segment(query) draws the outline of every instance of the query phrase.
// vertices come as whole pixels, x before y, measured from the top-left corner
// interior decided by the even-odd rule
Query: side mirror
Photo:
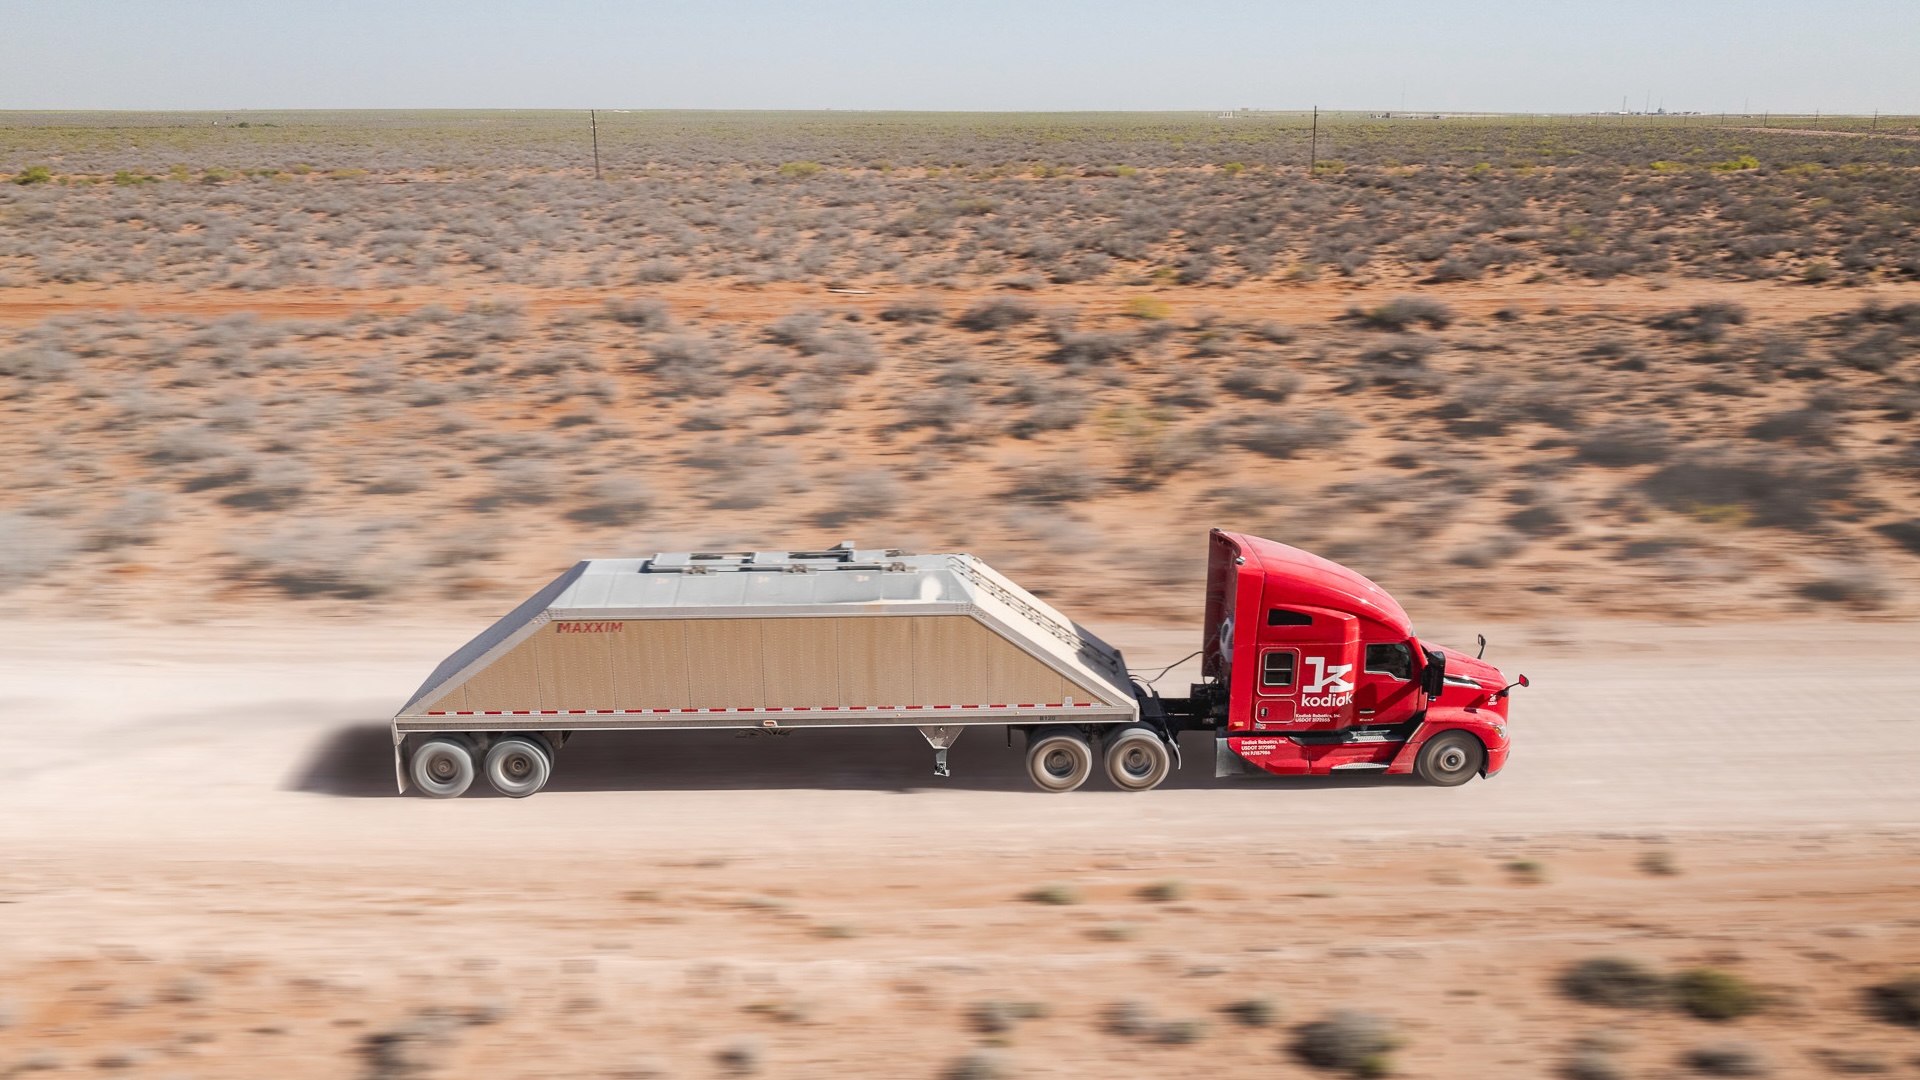
[[[1422,689],[1429,698],[1438,698],[1444,690],[1445,682],[1445,655],[1435,650],[1423,650],[1426,662],[1421,674]]]

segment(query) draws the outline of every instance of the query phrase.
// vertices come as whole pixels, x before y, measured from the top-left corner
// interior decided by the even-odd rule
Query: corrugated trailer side
[[[1120,653],[969,555],[916,556],[839,548],[824,552],[695,553],[581,563],[443,663],[393,720],[397,771],[406,787],[405,750],[432,733],[459,733],[469,758],[521,733],[525,769],[550,769],[557,731],[648,728],[918,726],[926,734],[944,771],[945,749],[966,725],[1014,723],[1025,726],[1134,724],[1140,712]],[[412,779],[434,791],[433,776],[422,776],[417,754]],[[1076,770],[1091,759],[1067,745]]]

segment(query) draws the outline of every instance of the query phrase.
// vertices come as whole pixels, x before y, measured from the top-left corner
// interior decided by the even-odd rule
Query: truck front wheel
[[[1091,774],[1093,763],[1093,748],[1078,731],[1067,728],[1046,728],[1034,733],[1030,740],[1027,755],[1028,771],[1033,782],[1044,791],[1067,792],[1082,786]]]
[[[1171,767],[1171,756],[1164,740],[1155,732],[1145,726],[1128,726],[1121,729],[1108,738],[1105,747],[1105,764],[1107,773],[1116,787],[1131,791],[1146,791],[1158,786],[1167,776]]]
[[[465,793],[475,777],[473,756],[465,740],[451,737],[438,737],[424,742],[414,751],[410,765],[411,779],[424,793],[434,798],[453,798]]]
[[[1481,771],[1485,761],[1485,748],[1477,738],[1464,732],[1455,731],[1440,734],[1427,741],[1422,747],[1417,758],[1414,771],[1423,781],[1436,786],[1450,787],[1464,784]]]

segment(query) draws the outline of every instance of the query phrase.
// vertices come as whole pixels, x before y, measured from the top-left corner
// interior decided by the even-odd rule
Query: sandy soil
[[[176,316],[216,317],[245,313],[264,319],[338,319],[360,312],[399,315],[433,303],[457,309],[472,301],[514,299],[533,317],[571,310],[597,311],[609,300],[625,300],[637,291],[631,286],[596,288],[533,288],[490,284],[404,286],[387,289],[288,288],[264,291],[184,289],[175,286],[117,283],[14,287],[0,293],[0,325],[33,323],[53,316],[132,310],[153,318]],[[1596,282],[1522,282],[1499,277],[1488,281],[1419,286],[1418,293],[1448,304],[1467,317],[1486,317],[1505,309],[1537,312],[1553,306],[1568,314],[1651,315],[1699,302],[1734,301],[1774,319],[1802,319],[1852,310],[1872,298],[1890,304],[1913,301],[1916,290],[1900,284],[1850,288],[1817,288],[1791,283],[1627,278]],[[1130,289],[1109,284],[1051,285],[1033,301],[1045,306],[1082,308],[1091,315],[1120,312],[1129,299],[1148,292],[1167,303],[1175,316],[1210,311],[1224,316],[1321,323],[1345,313],[1350,306],[1372,307],[1409,293],[1412,281],[1396,279],[1369,286],[1346,282],[1243,284],[1232,289],[1159,285]],[[834,308],[874,314],[899,299],[928,293],[955,311],[983,297],[1009,295],[1004,288],[922,290],[907,286],[834,291],[816,283],[734,284],[690,281],[647,284],[643,293],[706,319],[766,322],[802,307],[830,302]]]
[[[554,788],[528,801],[395,799],[383,717],[473,626],[299,618],[178,624],[15,622],[0,629],[10,662],[0,701],[10,764],[0,792],[0,1071],[171,1076],[877,1076],[1308,1075],[1287,1050],[1297,1024],[1349,1006],[1389,1017],[1403,1040],[1394,1067],[1406,1076],[1535,1077],[1555,1071],[1579,1039],[1605,1033],[1629,1076],[1681,1075],[1685,1050],[1731,1040],[1755,1046],[1780,1076],[1820,1075],[1840,1059],[1911,1070],[1920,1035],[1867,1017],[1860,992],[1920,962],[1920,787],[1913,784],[1920,629],[1895,623],[1673,628],[1594,621],[1440,630],[1438,640],[1493,639],[1489,657],[1536,680],[1514,706],[1518,751],[1505,775],[1447,792],[1384,779],[1214,781],[1200,742],[1174,784],[1142,796],[1092,788],[1061,798],[1028,791],[1014,750],[983,730],[960,741],[946,782],[913,732],[812,733],[742,740],[720,733],[581,737],[565,751]],[[1771,1002],[1760,1016],[1717,1025],[1670,1010],[1608,1010],[1568,1002],[1553,987],[1567,962],[1617,953],[1673,970],[1717,966],[1761,985]],[[1189,651],[1189,629],[1096,625],[1149,669]],[[974,1009],[981,1001],[1040,1002],[1046,1015],[983,1029]],[[1279,1003],[1279,1023],[1247,1027],[1219,1010],[1252,997]],[[1106,1030],[1105,1010],[1134,1000],[1154,1019],[1137,1035]]]

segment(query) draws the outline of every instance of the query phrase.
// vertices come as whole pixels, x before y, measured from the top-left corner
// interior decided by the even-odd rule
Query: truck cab
[[[1206,682],[1195,693],[1214,702],[1217,774],[1259,772],[1288,775],[1364,772],[1417,775],[1431,783],[1450,786],[1498,773],[1508,757],[1507,715],[1509,690],[1525,681],[1508,681],[1496,667],[1470,655],[1421,641],[1400,603],[1369,579],[1339,564],[1293,547],[1260,538],[1217,530],[1211,532],[1202,667]]]

